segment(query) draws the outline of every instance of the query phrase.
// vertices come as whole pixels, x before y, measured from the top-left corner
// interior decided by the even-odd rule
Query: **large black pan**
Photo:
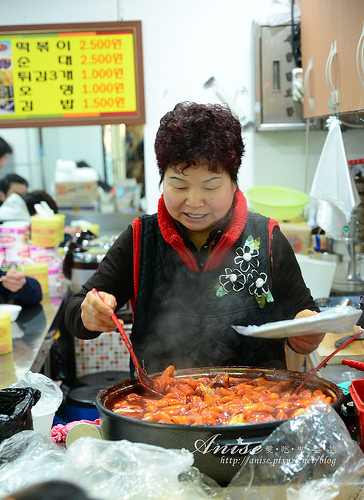
[[[142,392],[138,379],[129,379],[105,389],[98,394],[96,403],[100,416],[102,438],[112,440],[126,440],[160,446],[171,449],[186,449],[193,453],[195,458],[194,465],[202,472],[206,474],[221,484],[227,484],[237,472],[243,463],[248,451],[258,447],[268,435],[284,421],[278,421],[237,425],[200,425],[194,426],[174,424],[167,424],[145,421],[118,414],[109,409],[115,401],[131,392]],[[291,371],[261,368],[243,367],[210,367],[195,369],[177,370],[176,377],[213,377],[221,373],[227,373],[234,377],[255,378],[261,376],[273,381],[290,380],[297,386],[305,377],[304,373]],[[332,406],[338,411],[344,399],[343,393],[339,387],[328,381],[315,376],[307,386],[312,389],[319,389],[332,398]]]

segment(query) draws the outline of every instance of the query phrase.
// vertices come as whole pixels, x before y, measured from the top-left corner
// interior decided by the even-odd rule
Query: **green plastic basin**
[[[251,208],[256,212],[279,221],[288,221],[297,218],[302,212],[304,207],[310,200],[309,195],[299,190],[285,187],[275,186],[259,186],[248,189],[246,195],[250,203]]]

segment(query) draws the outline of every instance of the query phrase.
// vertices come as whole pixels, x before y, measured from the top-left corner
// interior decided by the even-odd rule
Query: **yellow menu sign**
[[[76,124],[124,123],[131,124],[144,123],[144,106],[140,22],[129,23],[98,23],[79,25],[55,25],[27,27],[25,32],[18,32],[22,27],[5,28],[0,29],[0,127],[23,126],[42,126]]]

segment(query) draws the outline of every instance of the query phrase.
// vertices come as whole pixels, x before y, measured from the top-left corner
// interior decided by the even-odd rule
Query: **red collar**
[[[208,257],[204,270],[209,270],[214,269],[219,266],[223,262],[230,250],[241,234],[245,226],[247,218],[247,204],[244,194],[237,188],[234,197],[234,211],[225,231],[217,245]],[[159,198],[158,209],[158,223],[164,240],[175,249],[186,266],[193,270],[198,271],[198,265],[192,253],[186,247],[180,234],[179,233],[173,220],[166,208],[163,195]]]

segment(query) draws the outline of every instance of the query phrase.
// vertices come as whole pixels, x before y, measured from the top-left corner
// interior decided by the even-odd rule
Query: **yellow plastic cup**
[[[9,354],[13,350],[12,344],[11,321],[11,312],[0,311],[0,355]]]
[[[64,214],[54,214],[54,216],[52,217],[56,218],[57,221],[58,219],[59,229],[59,241],[60,243],[64,241],[64,233],[65,221],[66,215]]]
[[[36,279],[40,283],[43,295],[49,294],[48,266],[48,264],[44,263],[27,263],[22,266],[24,270],[25,275]]]
[[[42,218],[38,215],[31,216],[31,241],[33,246],[53,247],[57,246],[63,241],[64,237],[60,238],[60,231],[61,219],[58,217],[56,215],[48,219]]]

